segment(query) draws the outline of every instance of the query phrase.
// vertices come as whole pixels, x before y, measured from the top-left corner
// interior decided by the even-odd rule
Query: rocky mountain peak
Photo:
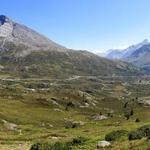
[[[7,16],[3,15],[0,15],[0,25],[2,25],[7,22],[10,22],[10,20]]]
[[[5,37],[5,38],[10,36],[12,34],[13,28],[13,24],[11,20],[7,17],[4,15],[0,15],[0,37]]]

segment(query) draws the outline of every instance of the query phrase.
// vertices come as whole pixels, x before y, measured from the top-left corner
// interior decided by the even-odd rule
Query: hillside
[[[44,36],[29,28],[23,25],[18,24],[7,17],[1,14],[0,19],[0,45],[1,43],[0,50],[0,63],[1,73],[7,74],[15,76],[28,77],[37,77],[41,76],[58,77],[66,77],[74,75],[103,75],[110,76],[114,74],[119,75],[126,75],[135,73],[139,72],[137,68],[131,65],[123,63],[119,63],[99,57],[89,52],[85,51],[77,51],[65,48],[65,47],[50,40]]]

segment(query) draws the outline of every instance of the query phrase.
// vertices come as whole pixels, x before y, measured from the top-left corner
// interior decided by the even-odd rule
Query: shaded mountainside
[[[75,75],[103,75],[110,76],[115,74],[118,75],[130,75],[138,72],[137,68],[131,65],[120,62],[116,62],[102,58],[89,52],[85,51],[77,51],[68,49],[50,40],[42,35],[31,29],[23,25],[16,23],[7,17],[1,14],[0,19],[0,67],[1,73],[7,73],[15,76],[30,77],[48,76],[51,77],[63,77]]]
[[[129,75],[133,74],[138,73],[138,69],[137,68],[122,62],[115,62],[108,60],[104,58],[101,58],[91,53],[84,51],[77,51],[71,50],[67,52],[67,53],[54,51],[50,52],[51,51],[43,51],[33,52],[28,55],[24,57],[18,58],[5,56],[1,58],[0,63],[2,67],[1,72],[8,73],[25,77],[46,76],[61,78],[62,77],[66,77],[74,75],[95,75],[110,76],[114,74],[119,75]]]

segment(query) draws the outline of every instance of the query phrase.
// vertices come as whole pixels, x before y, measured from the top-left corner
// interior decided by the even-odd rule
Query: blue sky
[[[90,50],[94,52],[100,52],[108,49],[115,48],[123,48],[129,45],[134,44],[140,42],[146,38],[150,39],[150,13],[149,9],[150,5],[150,0],[0,0],[0,9],[1,13],[10,17],[16,21],[26,25],[32,28],[45,35],[51,39],[69,48],[78,49],[83,49]]]

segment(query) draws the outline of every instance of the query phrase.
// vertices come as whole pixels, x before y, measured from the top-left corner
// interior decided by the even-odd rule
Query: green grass
[[[81,79],[66,81],[68,80],[52,80],[47,78],[42,80],[38,79],[18,80],[11,81],[5,80],[0,80],[1,87],[0,92],[0,149],[12,149],[19,148],[19,143],[23,145],[24,149],[21,150],[28,150],[33,143],[40,142],[47,142],[54,143],[58,141],[65,142],[70,141],[74,138],[83,136],[82,137],[89,139],[81,145],[76,145],[72,148],[76,150],[80,149],[91,150],[95,149],[98,141],[105,139],[105,135],[113,131],[122,130],[132,131],[144,125],[150,124],[150,113],[149,108],[145,108],[137,104],[137,102],[132,102],[132,99],[136,97],[136,86],[132,83],[139,79],[128,80],[121,78],[116,79],[110,78],[103,79],[99,77],[96,81],[90,80],[85,77],[79,78]],[[146,149],[150,143],[147,139],[136,140],[134,141],[129,141],[128,138],[121,138],[111,142],[112,148],[113,150],[120,149]],[[128,101],[128,107],[133,107],[134,114],[128,121],[124,116],[124,105],[125,101]],[[113,115],[113,117],[108,117],[108,119],[100,121],[94,121],[92,118],[93,115],[98,115],[101,113],[106,116],[110,111]],[[4,126],[3,119],[11,123],[17,124],[18,130],[21,130],[21,132],[14,130],[9,130]],[[65,128],[68,121],[69,122],[75,122],[84,122],[84,125],[78,125],[74,128]],[[149,96],[148,92],[150,87],[149,84],[145,84],[145,92],[140,95],[140,98]],[[66,110],[66,105],[71,101],[74,105]],[[85,101],[90,104],[86,109],[79,106],[84,106]],[[35,90],[34,91],[27,89],[32,85]],[[86,93],[85,90],[92,90],[91,94]],[[139,118],[140,122],[136,123],[134,119]],[[142,79],[147,83],[147,79]],[[45,92],[42,88],[46,88]],[[131,91],[131,95],[127,94]],[[54,100],[57,104],[53,104]],[[91,104],[95,102],[95,106]],[[102,87],[106,87],[103,90]],[[120,97],[126,97],[124,99]],[[123,84],[128,83],[130,84]]]

